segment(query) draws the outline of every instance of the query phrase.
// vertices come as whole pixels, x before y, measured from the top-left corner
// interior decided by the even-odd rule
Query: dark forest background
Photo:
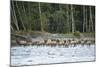
[[[39,31],[53,33],[72,33],[78,31],[84,33],[84,32],[87,33],[94,33],[95,31],[95,6],[84,5],[80,5],[64,4],[50,3],[34,2],[17,1],[11,1],[11,32],[20,31]]]

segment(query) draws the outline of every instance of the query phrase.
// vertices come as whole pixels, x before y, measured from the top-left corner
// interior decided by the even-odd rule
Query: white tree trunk
[[[14,15],[14,17],[13,17],[15,20],[15,24],[18,31],[19,31],[19,28],[17,19],[15,11],[14,4],[12,0],[12,11]]]

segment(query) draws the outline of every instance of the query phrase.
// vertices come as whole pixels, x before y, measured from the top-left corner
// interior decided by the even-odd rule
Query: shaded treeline
[[[77,31],[82,32],[95,32],[95,6],[82,5],[78,5],[64,4],[47,3],[36,2],[32,2],[16,1],[11,1],[11,31],[21,31],[19,30],[26,31],[30,30],[33,31],[44,31],[52,33],[69,33]]]

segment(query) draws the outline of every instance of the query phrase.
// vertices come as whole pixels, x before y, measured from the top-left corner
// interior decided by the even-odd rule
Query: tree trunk
[[[44,31],[43,26],[42,18],[41,11],[41,7],[40,2],[38,3],[39,7],[39,13],[40,17],[41,29],[42,33]]]
[[[67,15],[67,26],[66,24],[67,28],[67,32],[69,33],[70,32],[70,28],[69,17],[69,7],[70,6],[66,5],[67,13],[66,11]]]
[[[73,13],[74,15],[73,10],[73,5],[71,5],[71,14],[72,26],[72,33],[75,32],[75,27],[74,18]]]
[[[86,23],[85,18],[86,20],[85,13],[85,6],[83,6],[83,32],[85,32],[85,21]]]
[[[85,20],[86,24],[86,32],[88,32],[88,28],[87,17],[87,8],[86,6],[86,11],[85,15],[86,21]]]
[[[16,5],[19,15],[22,25],[24,30],[26,30],[25,25],[24,25],[22,17],[18,6],[17,2],[16,0]]]
[[[26,14],[27,14],[24,6],[24,5],[23,1],[22,4],[23,14],[25,15],[24,20],[25,31],[26,29],[27,31],[27,26],[26,28],[25,23],[29,22],[28,21],[28,18]]]
[[[15,10],[13,0],[12,3],[12,11],[14,15],[13,19],[14,17],[15,19],[15,24],[18,31],[19,31],[19,28],[17,19]]]
[[[14,28],[11,26],[13,25],[10,26],[12,31],[14,31]]]
[[[92,15],[91,6],[89,6],[90,14],[90,22],[91,28],[91,32],[94,32],[93,26],[93,22]]]
[[[14,14],[12,7],[11,8],[11,18],[12,22],[11,20],[11,25],[14,24],[16,28],[17,30],[17,27],[15,21],[16,23],[15,19]]]

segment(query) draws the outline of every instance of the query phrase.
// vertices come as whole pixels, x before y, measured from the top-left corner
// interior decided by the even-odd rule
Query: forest
[[[51,3],[35,2],[18,1],[11,1],[11,9],[10,7],[11,11],[11,32],[20,31],[38,31],[42,32],[57,33],[69,33],[78,32],[76,31],[83,33],[94,33],[95,31],[95,6],[85,5],[81,5],[67,4]]]

